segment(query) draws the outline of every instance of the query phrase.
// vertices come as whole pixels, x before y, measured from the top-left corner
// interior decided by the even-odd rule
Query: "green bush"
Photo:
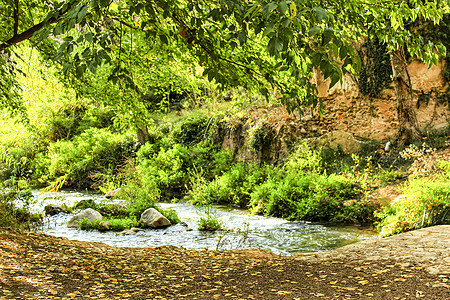
[[[38,156],[38,167],[37,174],[42,182],[52,182],[50,188],[56,190],[64,186],[79,188],[91,188],[95,181],[95,175],[109,169],[113,169],[123,163],[127,157],[133,156],[134,142],[129,136],[113,134],[109,131],[104,129],[91,128],[80,135],[76,136],[71,140],[60,140],[50,145],[47,154],[43,153]]]
[[[186,171],[186,161],[188,161],[189,153],[189,149],[185,146],[177,144],[166,150],[161,148],[158,153],[146,158],[143,154],[151,147],[146,144],[138,151],[137,156],[139,163],[136,168],[136,172],[141,181],[143,186],[155,187],[160,190],[162,200],[169,201],[173,198],[181,196],[186,183],[188,182],[188,175]]]
[[[188,191],[191,187],[192,181],[191,174],[197,172],[201,172],[202,176],[209,180],[216,175],[221,174],[228,168],[232,160],[231,154],[222,150],[218,150],[216,146],[206,141],[188,147],[177,143],[169,148],[157,148],[156,144],[147,143],[141,147],[137,153],[137,164],[136,171],[143,185],[157,186],[161,194],[160,196],[162,201],[169,201],[182,198]]]
[[[165,217],[170,221],[172,225],[180,222],[180,220],[175,210],[170,208],[168,209],[162,209],[158,207],[156,209]]]
[[[101,220],[97,220],[92,222],[88,222],[86,217],[84,218],[79,221],[80,229],[85,230],[98,230],[100,222],[105,221],[105,222],[109,222],[111,225],[111,230],[114,231],[121,231],[129,229],[135,227],[142,227],[140,222],[135,218],[137,217],[119,218],[112,218],[106,217]]]
[[[125,200],[125,205],[130,217],[133,216],[139,218],[144,211],[149,208],[156,208],[156,204],[159,200],[160,195],[159,189],[153,181],[153,185],[149,185],[149,183],[143,185],[136,179],[131,179],[124,187],[123,185],[121,189],[118,196],[121,199]]]
[[[0,190],[0,226],[22,229],[32,229],[41,224],[43,218],[41,214],[30,212],[30,206],[35,200],[30,190],[20,191],[16,189]],[[21,208],[17,207],[15,203],[21,203]]]
[[[47,137],[49,141],[55,141],[63,139],[65,140],[69,140],[78,135],[92,128],[112,128],[115,115],[114,110],[100,106],[92,106],[82,102],[75,102],[70,102],[61,104],[57,111],[52,113],[48,121],[49,126],[44,128],[37,128]]]
[[[261,166],[253,164],[237,163],[229,167],[228,171],[224,172],[221,176],[216,176],[213,181],[205,183],[190,192],[191,203],[212,204],[230,204],[242,207],[246,207],[250,199],[250,195],[255,187],[264,182],[268,175],[273,169],[269,166]]]
[[[210,205],[204,205],[199,207],[199,213],[200,217],[197,223],[198,223],[198,230],[201,231],[214,231],[222,229],[222,223],[215,215],[213,209]]]
[[[211,123],[210,117],[203,116],[199,116],[194,118],[190,118],[186,120],[181,120],[183,121],[178,132],[175,133],[175,138],[177,142],[181,144],[186,146],[190,146],[198,143],[204,140],[208,137],[208,130],[210,129]]]
[[[450,169],[447,162],[441,164],[441,168],[445,171],[437,178],[432,179],[428,178],[418,178],[410,179],[406,184],[404,192],[404,198],[392,204],[387,206],[380,212],[377,215],[380,220],[378,224],[378,228],[382,237],[388,236],[403,232],[430,226],[445,224],[450,224]]]
[[[291,155],[283,167],[279,169],[263,183],[255,187],[250,197],[249,207],[252,213],[276,216],[288,219],[301,219],[313,221],[328,221],[338,223],[365,223],[373,221],[373,216],[376,206],[370,202],[363,200],[361,187],[359,183],[345,176],[333,174],[329,175],[321,172],[321,158],[319,153],[304,145]]]

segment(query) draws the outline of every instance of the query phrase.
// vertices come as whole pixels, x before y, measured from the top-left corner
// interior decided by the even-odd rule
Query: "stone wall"
[[[358,138],[386,141],[394,137],[398,126],[396,106],[396,99],[393,87],[386,89],[376,98],[370,98],[363,95],[359,92],[357,84],[349,75],[345,77],[342,83],[328,90],[329,82],[316,74],[315,79],[318,85],[319,95],[322,99],[324,109],[322,117],[317,111],[306,111],[302,117],[297,114],[288,114],[284,108],[278,105],[256,106],[248,110],[245,116],[231,120],[221,128],[222,148],[234,151],[236,160],[245,161],[275,163],[287,157],[289,150],[299,144],[302,140],[321,136],[327,133],[335,131],[344,131],[352,134]],[[421,104],[416,110],[419,123],[422,130],[426,131],[443,129],[450,125],[450,108],[448,102],[440,102],[436,97],[436,91],[445,92],[442,82],[441,73],[441,66],[434,66],[430,68],[417,62],[413,62],[409,67],[414,93],[414,101],[416,105],[420,95],[431,94],[430,102]],[[258,129],[262,137],[260,147],[256,149],[252,145],[253,136]]]
[[[324,111],[321,123],[326,131],[339,130],[348,131],[359,137],[381,140],[392,138],[395,134],[398,127],[396,107],[396,99],[393,87],[388,88],[381,93],[378,98],[372,98],[366,97],[359,92],[357,84],[349,75],[345,76],[342,84],[338,83],[334,88],[328,90],[329,80],[323,80],[317,73],[315,80],[318,85],[319,95],[323,100],[324,106]],[[420,62],[415,61],[408,66],[414,93],[414,103],[417,104],[421,95],[425,96],[430,95],[429,103],[420,102],[420,106],[416,109],[419,125],[423,131],[438,130],[450,125],[450,108],[448,102],[439,101],[435,92],[445,92],[442,82],[441,71],[442,65],[428,67]]]

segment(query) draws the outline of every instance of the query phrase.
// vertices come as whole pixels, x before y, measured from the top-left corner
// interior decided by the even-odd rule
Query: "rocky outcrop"
[[[160,212],[153,208],[150,208],[146,210],[141,214],[140,222],[144,224],[149,227],[156,228],[166,227],[171,225],[171,222],[160,213]]]
[[[303,140],[317,138],[327,133],[335,131],[347,132],[359,140],[370,139],[386,142],[394,138],[399,126],[396,99],[393,86],[388,87],[376,97],[365,96],[360,91],[354,77],[347,75],[337,84],[329,90],[329,79],[325,80],[317,73],[314,80],[318,86],[319,96],[323,104],[323,110],[321,114],[318,107],[312,110],[307,107],[303,107],[303,113],[288,114],[285,108],[280,105],[253,106],[240,116],[236,116],[223,123],[220,130],[222,144],[222,148],[233,151],[235,160],[249,162],[264,162],[270,164],[276,164],[286,158],[290,150]],[[426,65],[413,60],[408,67],[413,90],[413,102],[421,132],[442,131],[450,125],[450,103],[447,99],[449,92],[443,84],[442,75],[442,64],[430,68]]]
[[[82,219],[86,218],[88,222],[93,222],[97,220],[102,220],[103,218],[101,214],[93,209],[89,208],[88,208],[73,216],[69,221],[67,225],[69,227],[80,227],[79,223]]]
[[[143,229],[134,227],[128,230],[125,230],[121,232],[117,233],[117,235],[133,235],[140,231],[143,231]]]
[[[52,216],[66,211],[61,207],[56,205],[48,205],[44,207],[45,213],[45,215],[48,216]]]
[[[101,221],[98,226],[98,230],[101,231],[107,231],[111,230],[112,226],[112,224],[110,222],[106,221]]]
[[[322,147],[326,147],[336,151],[336,150],[340,149],[346,153],[356,153],[361,150],[361,143],[355,139],[353,135],[350,133],[342,131],[335,131],[324,134],[317,140],[318,146]]]
[[[315,81],[318,85],[319,95],[323,102],[323,115],[314,117],[310,123],[319,126],[327,131],[338,130],[349,132],[359,137],[380,140],[385,140],[393,138],[397,132],[398,122],[396,104],[396,97],[392,86],[385,89],[375,98],[362,95],[359,90],[354,78],[348,75],[344,76],[342,82],[329,89],[330,79],[324,80],[320,74],[315,74]],[[444,88],[441,72],[443,68],[442,62],[429,68],[426,64],[413,60],[408,66],[413,92],[413,100],[420,129],[424,132],[450,126],[450,102],[439,100],[439,96],[449,92]]]
[[[92,199],[83,199],[76,203],[75,208],[78,209],[82,209],[91,208],[95,207],[95,201]]]

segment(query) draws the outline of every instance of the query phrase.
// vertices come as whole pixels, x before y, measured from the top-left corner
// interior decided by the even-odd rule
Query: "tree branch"
[[[72,7],[74,3],[70,3],[65,10],[60,10],[55,18],[54,16],[45,21],[43,21],[33,26],[20,34],[14,33],[13,37],[6,41],[0,44],[0,52],[14,45],[30,38],[38,31],[44,27],[44,26],[58,22],[62,16],[68,12]],[[16,32],[16,26],[19,24],[16,21],[14,25],[14,29]],[[14,17],[16,17],[16,10],[14,13]],[[18,17],[18,11],[17,14]]]

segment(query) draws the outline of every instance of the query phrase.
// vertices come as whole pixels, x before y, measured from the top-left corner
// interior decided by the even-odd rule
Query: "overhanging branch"
[[[45,21],[43,21],[35,25],[21,33],[17,35],[17,29],[18,19],[14,25],[14,33],[13,37],[6,41],[0,44],[0,52],[12,46],[30,38],[38,31],[44,27],[44,26],[58,22],[64,14],[66,14],[72,7],[74,3],[68,5],[68,7],[64,10],[60,10],[57,15],[52,17]]]

